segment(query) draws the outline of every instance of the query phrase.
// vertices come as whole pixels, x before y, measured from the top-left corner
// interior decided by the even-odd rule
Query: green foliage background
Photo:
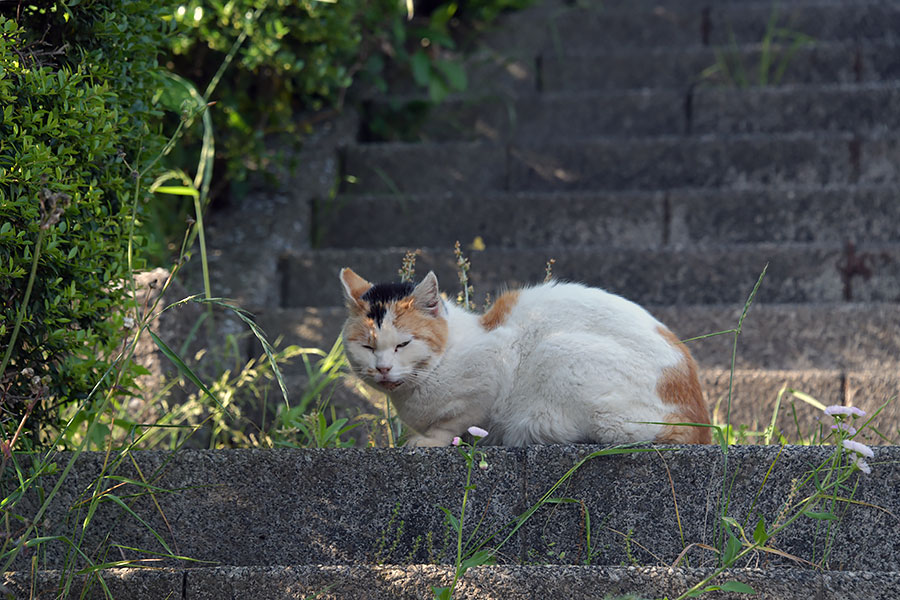
[[[0,15],[0,297],[0,350],[12,349],[5,371],[0,374],[1,418],[5,426],[16,425],[35,400],[29,430],[33,441],[42,441],[42,425],[54,425],[62,405],[85,398],[107,368],[107,358],[123,335],[123,310],[126,300],[125,278],[129,273],[126,251],[131,219],[132,164],[159,151],[161,139],[150,126],[159,116],[150,106],[156,85],[157,56],[164,39],[165,24],[154,1],[99,0],[91,2],[51,2],[36,7],[15,4]],[[13,328],[24,297],[43,221],[44,230],[33,289],[24,310],[22,324],[16,344],[10,345]],[[52,200],[62,211],[54,225],[47,215]]]

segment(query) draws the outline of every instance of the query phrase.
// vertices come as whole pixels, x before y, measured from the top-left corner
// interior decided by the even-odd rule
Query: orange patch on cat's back
[[[413,298],[408,298],[394,304],[393,311],[395,315],[394,326],[408,332],[427,343],[432,351],[436,353],[442,353],[446,345],[448,334],[448,325],[446,319],[436,316],[431,316],[424,313],[416,307]]]
[[[656,330],[666,341],[681,352],[682,358],[675,366],[666,368],[663,372],[657,384],[657,393],[663,402],[672,406],[672,411],[666,418],[666,422],[709,423],[709,417],[699,381],[697,365],[687,347],[669,330],[661,326]],[[656,439],[657,442],[670,443],[690,443],[707,444],[712,442],[709,427],[673,426],[666,426]]]
[[[513,307],[517,304],[520,293],[519,289],[518,290],[508,291],[500,295],[488,311],[483,314],[480,319],[481,326],[487,331],[493,330],[505,323]]]

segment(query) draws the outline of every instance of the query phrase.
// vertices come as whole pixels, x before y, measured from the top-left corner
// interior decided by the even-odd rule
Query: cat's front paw
[[[433,447],[450,446],[453,437],[447,437],[444,435],[414,435],[409,438],[405,445],[407,447]]]

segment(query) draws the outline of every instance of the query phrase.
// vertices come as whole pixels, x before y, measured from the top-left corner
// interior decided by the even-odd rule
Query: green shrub
[[[163,23],[153,1],[101,0],[80,3],[59,1],[30,7],[17,3],[0,14],[0,258],[0,401],[4,428],[10,432],[27,416],[31,442],[43,442],[56,424],[61,406],[87,398],[106,370],[111,355],[124,334],[125,281],[130,272],[127,256],[137,165],[160,151],[162,139],[147,127],[156,117],[150,102],[156,87],[156,57],[163,38]]]

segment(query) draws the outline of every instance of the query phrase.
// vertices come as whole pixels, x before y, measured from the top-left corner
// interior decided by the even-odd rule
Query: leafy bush
[[[0,301],[0,399],[4,429],[11,431],[29,414],[32,441],[41,441],[41,433],[57,422],[60,406],[86,398],[108,367],[108,359],[125,332],[122,310],[127,294],[125,279],[130,271],[127,251],[133,212],[131,193],[135,186],[133,165],[159,152],[162,140],[147,127],[156,115],[149,104],[156,85],[156,57],[163,40],[163,22],[154,1],[111,0],[86,1],[71,11],[62,0],[37,7],[18,4],[0,14]]]

